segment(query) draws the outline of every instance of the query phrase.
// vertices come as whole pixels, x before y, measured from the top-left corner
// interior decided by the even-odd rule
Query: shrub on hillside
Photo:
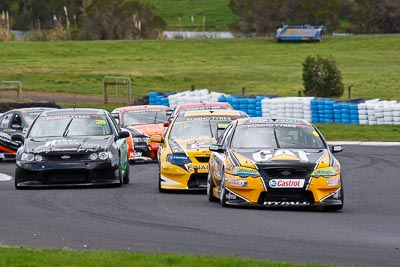
[[[303,63],[303,77],[304,93],[306,96],[325,97],[338,97],[342,96],[344,91],[344,87],[342,81],[341,73],[336,66],[336,60],[331,56],[324,58],[318,55],[316,57],[308,56]]]
[[[153,6],[137,1],[128,2],[124,0],[97,0],[99,1],[94,1],[87,7],[83,25],[86,32],[90,39],[119,39],[156,38],[160,36],[167,23],[160,17],[155,15]]]

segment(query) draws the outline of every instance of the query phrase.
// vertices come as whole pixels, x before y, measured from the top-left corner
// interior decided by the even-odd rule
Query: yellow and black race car
[[[158,151],[159,171],[159,191],[162,192],[168,190],[206,190],[207,185],[208,165],[210,154],[209,147],[211,143],[215,144],[218,133],[218,125],[228,124],[233,120],[249,116],[244,112],[233,110],[204,110],[202,111],[188,111],[174,118],[167,130],[163,138],[159,135],[153,135],[150,139],[161,143]]]
[[[210,146],[211,153],[207,183],[207,194],[210,201],[219,201],[224,206],[233,205],[247,206],[245,205],[290,207],[297,206],[320,206],[327,211],[341,210],[343,206],[343,189],[340,164],[332,153],[343,151],[339,145],[329,147],[319,130],[311,123],[302,119],[280,118],[248,118],[233,121],[218,139],[217,144]]]

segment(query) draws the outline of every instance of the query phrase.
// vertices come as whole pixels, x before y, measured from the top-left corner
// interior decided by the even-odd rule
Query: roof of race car
[[[263,124],[276,125],[280,124],[280,125],[284,124],[299,125],[310,125],[312,124],[308,121],[304,119],[293,118],[279,117],[252,117],[250,118],[244,118],[238,119],[238,125],[244,125]]]
[[[208,110],[203,110],[187,111],[181,114],[180,116],[188,117],[197,116],[221,116],[225,115],[232,116],[240,116],[242,117],[248,114],[244,113],[246,112],[236,110],[222,109],[211,110],[207,109]]]
[[[136,106],[131,106],[119,107],[113,110],[112,113],[129,111],[134,110],[164,110],[171,109],[167,106],[161,105],[138,105]]]
[[[66,108],[64,109],[52,109],[41,113],[40,116],[59,115],[64,115],[83,114],[95,114],[102,115],[106,114],[107,111],[102,109],[90,108]]]
[[[8,112],[12,111],[12,112],[16,111],[20,111],[21,113],[25,113],[38,112],[48,110],[56,109],[57,108],[45,107],[28,107],[24,108],[20,108],[14,109],[7,111]],[[5,111],[3,114],[6,113]]]
[[[176,110],[181,111],[186,110],[193,109],[193,110],[202,108],[205,109],[208,107],[217,107],[229,109],[233,109],[233,108],[229,103],[225,102],[202,102],[198,103],[191,103],[178,105],[176,108]]]

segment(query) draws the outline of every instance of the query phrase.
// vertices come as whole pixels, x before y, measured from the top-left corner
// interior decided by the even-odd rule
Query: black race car
[[[35,107],[33,108],[26,108],[14,109],[6,112],[0,115],[0,160],[7,158],[14,158],[17,150],[21,144],[12,140],[11,139],[11,134],[22,133],[28,129],[32,122],[42,111],[54,109],[53,108],[41,107]]]
[[[25,137],[20,134],[12,134],[12,139],[23,144],[17,151],[16,160],[15,187],[19,189],[25,187],[44,186],[113,185],[119,186],[125,183],[129,183],[129,169],[126,138],[130,134],[126,131],[121,131],[119,127],[109,112],[99,109],[76,108],[72,109],[65,109],[51,110],[41,113],[33,122]]]

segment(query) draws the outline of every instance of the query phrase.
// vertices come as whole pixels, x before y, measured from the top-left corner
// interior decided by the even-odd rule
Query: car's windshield
[[[33,112],[27,113],[24,114],[24,118],[27,124],[30,125],[33,121],[41,112],[41,111],[37,112]]]
[[[134,110],[132,111],[127,111],[123,113],[123,125],[126,126],[134,125],[149,124],[153,124],[162,123],[168,120],[168,116],[166,114],[166,110]]]
[[[257,127],[257,125],[241,125],[236,128],[231,143],[232,147],[241,148],[270,148],[274,149],[281,148],[316,149],[324,149],[324,143],[322,139],[312,126],[307,126],[303,125],[291,127]]]
[[[46,116],[40,117],[36,120],[32,126],[28,136],[33,138],[38,137],[54,137],[79,136],[83,135],[92,136],[97,136],[108,135],[112,134],[110,126],[105,116],[103,115],[89,115],[84,114],[80,115],[66,115]]]
[[[178,138],[217,138],[218,125],[223,124],[227,124],[231,121],[217,121],[209,120],[207,121],[189,121],[177,122],[173,124],[169,137],[173,139]]]

